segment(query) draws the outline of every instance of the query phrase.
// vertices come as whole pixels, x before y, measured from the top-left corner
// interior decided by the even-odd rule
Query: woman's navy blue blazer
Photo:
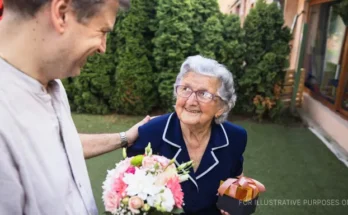
[[[200,164],[196,172],[191,169],[189,180],[182,183],[182,187],[184,194],[184,210],[186,215],[192,214],[199,215],[221,215],[220,211],[216,208],[217,197],[217,191],[221,181],[231,177],[234,178],[242,173],[243,169],[243,153],[245,149],[247,141],[247,134],[245,129],[229,122],[225,122],[221,124],[213,123],[212,127],[211,136],[207,147]],[[150,141],[153,151],[152,153],[164,156],[170,159],[175,158],[177,164],[181,164],[190,160],[189,155],[183,137],[179,120],[176,113],[171,113],[153,119],[149,122],[139,128],[139,139],[127,150],[128,156],[132,156],[144,153],[144,150]]]

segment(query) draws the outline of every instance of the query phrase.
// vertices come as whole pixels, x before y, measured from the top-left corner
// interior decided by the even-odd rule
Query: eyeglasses
[[[190,97],[192,93],[195,93],[197,100],[204,103],[207,103],[213,100],[215,97],[220,98],[219,96],[213,94],[208,92],[209,91],[203,90],[193,91],[191,88],[183,85],[177,85],[175,86],[176,92],[176,94],[181,97],[186,98]]]

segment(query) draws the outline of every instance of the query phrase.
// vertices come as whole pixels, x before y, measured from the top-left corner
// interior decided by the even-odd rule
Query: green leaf
[[[184,210],[181,208],[176,208],[171,212],[174,214],[179,214],[184,213]]]

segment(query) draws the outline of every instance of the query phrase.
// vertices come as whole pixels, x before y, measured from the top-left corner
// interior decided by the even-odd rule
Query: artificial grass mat
[[[255,123],[249,120],[241,120],[233,123],[241,125],[248,131],[248,143],[244,158],[244,175],[260,180],[266,187],[267,191],[261,194],[258,207],[255,214],[260,215],[344,215],[348,214],[348,168],[337,159],[326,147],[321,141],[306,128],[301,126],[285,127],[280,125]],[[77,114],[73,114],[74,121],[80,133],[104,133],[124,131],[137,122],[143,117],[116,116],[97,116]],[[115,151],[86,161],[94,194],[100,214],[104,212],[101,197],[102,191],[101,187],[106,175],[106,170],[114,167],[115,163],[121,159],[121,151]]]

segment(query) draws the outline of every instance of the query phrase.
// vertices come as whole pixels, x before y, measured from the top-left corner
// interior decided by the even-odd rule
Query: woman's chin
[[[181,120],[182,122],[183,123],[187,125],[195,125],[199,124],[199,119],[200,118],[196,117],[183,116]]]

